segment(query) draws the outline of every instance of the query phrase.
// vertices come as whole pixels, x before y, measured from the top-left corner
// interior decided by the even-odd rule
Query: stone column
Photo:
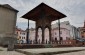
[[[50,45],[52,41],[51,38],[51,27],[50,25],[49,32],[49,43]]]
[[[45,30],[43,26],[42,31],[42,44],[44,44],[44,30]]]
[[[9,51],[13,51],[14,49],[14,40],[9,40],[8,47],[7,51],[8,50]]]
[[[28,45],[29,43],[29,21],[28,19],[28,25],[27,32],[26,41]]]
[[[38,38],[37,40],[38,34],[38,28],[36,28],[36,33],[35,40],[35,44],[37,44],[37,42]]]
[[[60,38],[59,43],[60,44],[61,44],[61,40],[60,31],[60,19],[58,20],[59,32],[59,40]]]
[[[8,49],[6,50],[10,51],[13,51],[14,49],[14,44],[16,44],[17,40],[17,39],[12,36],[13,37],[7,37],[8,41],[9,39],[8,44]]]

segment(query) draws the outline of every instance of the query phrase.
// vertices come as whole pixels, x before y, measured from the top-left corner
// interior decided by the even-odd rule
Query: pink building
[[[29,39],[31,42],[33,44],[35,40],[35,32],[36,34],[35,29],[31,28],[29,31]]]
[[[68,29],[64,28],[60,28],[60,35],[62,39],[62,40],[66,40],[70,39],[70,31]],[[52,36],[53,40],[56,40],[56,38],[59,42],[59,29],[58,28],[54,28],[53,30],[52,28]]]
[[[60,33],[60,37],[61,35],[62,40],[66,40],[70,39],[70,31],[69,30],[65,28],[61,28]],[[53,28],[55,29],[52,29],[51,33],[52,31],[51,35],[52,33],[52,40],[54,41],[58,40],[56,41],[59,41],[59,29],[58,28]],[[34,43],[35,39],[35,30],[30,30],[30,32],[29,36],[30,34],[29,38],[32,42],[32,45]],[[45,33],[44,31],[45,35],[45,39],[44,43],[47,43],[45,44],[49,43],[49,31],[46,27]],[[42,42],[42,31],[39,27],[38,34],[38,43],[41,44]]]
[[[60,39],[63,40],[67,40],[72,39],[70,40],[75,39],[78,37],[78,33],[76,32],[78,32],[76,27],[75,27],[72,25],[70,25],[69,21],[63,21],[65,22],[61,22],[60,28],[61,26],[60,31],[60,38],[59,35],[58,23],[52,25],[52,31],[51,29],[52,38],[51,38],[53,42],[55,41],[59,41]],[[35,41],[35,29],[31,28],[33,29],[30,29],[29,39],[32,41],[33,44]],[[44,42],[45,43],[49,43],[49,30],[50,29],[46,28],[44,33],[45,33],[44,37],[45,35],[44,39],[45,37]],[[42,31],[40,27],[38,30],[38,37],[37,35],[38,39],[38,40],[39,45],[42,41]]]

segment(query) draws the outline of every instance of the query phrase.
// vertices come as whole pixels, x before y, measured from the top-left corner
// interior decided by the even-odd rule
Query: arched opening
[[[43,36],[45,36],[45,40],[44,43],[47,44],[49,43],[49,28],[45,28],[45,33],[44,31],[45,35]]]
[[[40,44],[42,43],[42,28],[39,27],[38,30],[38,34],[37,39],[39,40],[37,40],[39,45]]]

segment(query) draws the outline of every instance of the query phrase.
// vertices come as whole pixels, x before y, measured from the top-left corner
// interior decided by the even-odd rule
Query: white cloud
[[[83,22],[85,20],[85,0],[0,0],[0,2],[1,4],[10,4],[12,7],[16,8],[17,10],[19,10],[19,13],[18,13],[18,19],[17,19],[17,23],[20,23],[20,22],[27,22],[27,20],[20,18],[23,15],[32,9],[42,2],[46,3],[48,5],[52,7],[55,9],[65,14],[65,15],[67,15],[67,18],[61,20],[61,21],[69,20],[71,22],[71,24],[75,25],[75,26],[82,26],[83,25]],[[34,23],[32,22],[32,23]],[[76,20],[77,20],[77,21]],[[75,22],[76,21],[76,22]]]
[[[20,22],[18,23],[23,22],[28,22],[28,20],[26,19],[21,18],[17,18],[17,22]]]

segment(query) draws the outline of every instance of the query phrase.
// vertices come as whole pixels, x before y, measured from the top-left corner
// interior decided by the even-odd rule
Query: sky
[[[22,16],[37,6],[41,3],[43,2],[44,3],[57,10],[66,15],[67,17],[60,20],[61,22],[65,21],[69,21],[71,25],[73,25],[77,27],[82,27],[84,25],[85,15],[85,0],[0,0],[0,4],[7,4],[11,5],[11,6],[19,11],[17,15],[17,24],[16,25],[20,28],[21,28],[25,30],[27,27],[27,22],[29,22],[25,19],[21,18],[21,16]],[[34,22],[35,23],[34,21],[30,21],[30,28],[32,27],[36,27],[35,26]],[[52,24],[56,23],[56,21],[51,23],[54,23]]]

